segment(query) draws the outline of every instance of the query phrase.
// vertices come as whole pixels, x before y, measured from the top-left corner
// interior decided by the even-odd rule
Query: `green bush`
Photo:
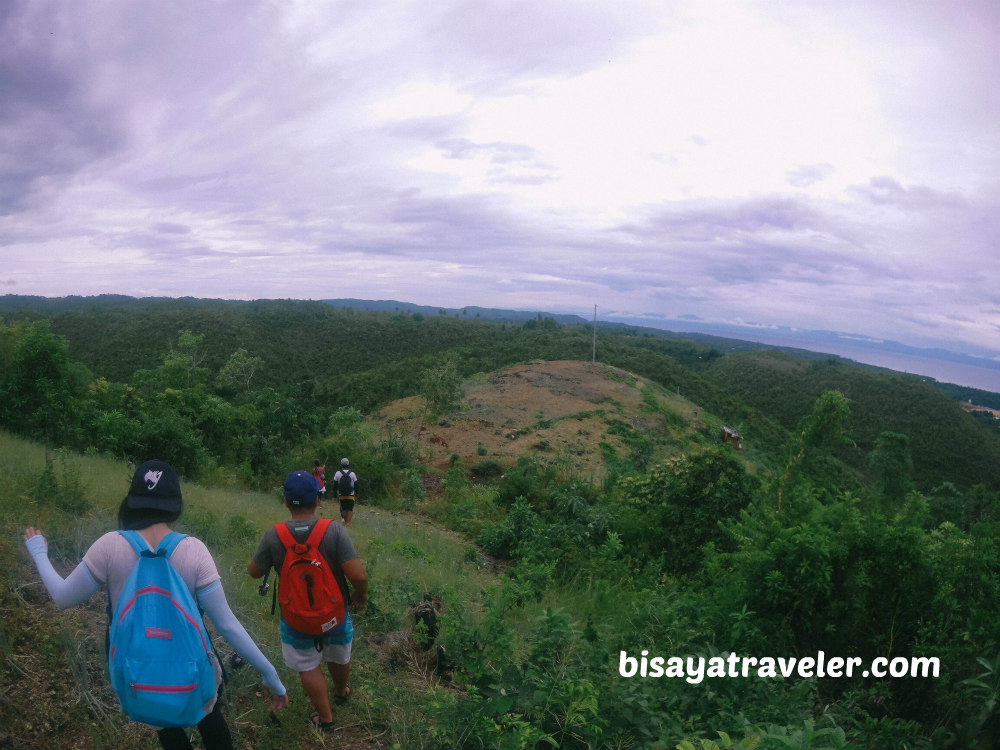
[[[503,467],[497,460],[489,459],[479,462],[473,465],[470,470],[473,475],[479,478],[493,478],[503,475]]]

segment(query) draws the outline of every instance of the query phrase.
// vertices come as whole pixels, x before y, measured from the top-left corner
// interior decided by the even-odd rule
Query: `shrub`
[[[501,476],[503,473],[503,466],[496,460],[490,459],[479,462],[473,465],[470,470],[473,475],[479,478],[488,478]]]

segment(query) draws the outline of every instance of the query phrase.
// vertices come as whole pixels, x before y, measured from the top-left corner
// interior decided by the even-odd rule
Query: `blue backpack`
[[[185,582],[169,562],[170,555],[185,535],[175,532],[167,534],[153,553],[137,531],[120,531],[140,556],[124,585],[110,623],[109,644],[109,666],[111,682],[123,709],[130,719],[160,727],[193,726],[205,716],[203,706],[215,693],[215,675],[211,658],[211,644],[198,607]]]

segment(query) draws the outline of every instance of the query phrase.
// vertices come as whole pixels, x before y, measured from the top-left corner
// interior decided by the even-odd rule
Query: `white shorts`
[[[321,661],[330,662],[343,665],[350,663],[352,647],[352,641],[345,644],[331,644],[323,646],[322,651],[318,651],[313,645],[308,648],[295,648],[292,644],[282,643],[282,653],[284,662],[287,667],[298,672],[305,672],[313,670],[320,665]]]

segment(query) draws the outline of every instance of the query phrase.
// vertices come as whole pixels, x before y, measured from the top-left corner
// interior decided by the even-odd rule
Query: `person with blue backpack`
[[[108,592],[110,618],[107,644],[110,678],[123,710],[131,719],[152,725],[164,750],[186,750],[192,747],[185,728],[196,725],[207,750],[226,750],[233,747],[230,730],[220,707],[219,694],[223,680],[222,667],[205,630],[202,613],[208,614],[217,630],[236,652],[260,672],[272,712],[288,706],[288,694],[273,666],[234,615],[226,599],[212,554],[199,539],[172,531],[169,526],[180,517],[183,505],[179,480],[169,464],[154,460],[141,464],[133,474],[129,492],[118,509],[119,530],[102,535],[86,552],[82,562],[64,579],[48,559],[47,544],[41,532],[29,526],[23,538],[44,585],[60,610],[78,605],[102,588]]]

